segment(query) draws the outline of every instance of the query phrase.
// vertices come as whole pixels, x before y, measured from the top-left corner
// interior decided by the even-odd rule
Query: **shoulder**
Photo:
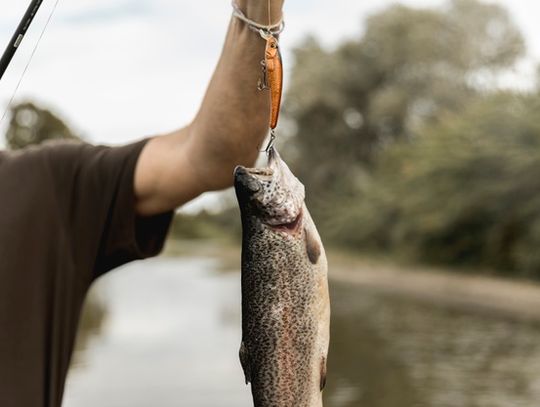
[[[30,146],[23,149],[12,151],[2,151],[0,154],[0,163],[7,165],[18,165],[22,164],[29,165],[41,165],[47,162],[47,160],[57,158],[68,158],[71,156],[76,156],[86,149],[89,149],[91,146],[85,143],[69,141],[50,141],[39,145]]]
[[[20,183],[52,183],[61,191],[72,189],[84,189],[100,191],[111,189],[120,183],[133,184],[135,170],[140,154],[147,140],[137,142],[117,147],[69,141],[62,141],[48,142],[38,146],[34,146],[13,152],[0,152],[0,177],[5,179],[9,178]]]
[[[38,146],[33,146],[20,150],[12,152],[4,152],[0,153],[0,163],[6,163],[35,166],[44,166],[58,169],[62,171],[70,169],[89,167],[109,167],[120,166],[131,161],[136,161],[145,144],[149,141],[145,139],[136,142],[121,146],[96,145],[84,142],[67,140],[55,140],[49,141]]]
[[[33,154],[40,155],[45,161],[59,165],[64,164],[71,164],[80,163],[80,160],[99,154],[101,151],[105,151],[109,149],[109,147],[103,146],[97,146],[85,142],[71,141],[49,141],[36,148],[34,152],[30,149],[27,154]]]

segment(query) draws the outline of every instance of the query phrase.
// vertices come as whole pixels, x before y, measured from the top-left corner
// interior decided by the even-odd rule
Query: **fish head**
[[[272,36],[270,36],[267,40],[266,46],[265,49],[265,58],[268,59],[272,59],[277,57],[279,53],[279,44],[276,38]]]
[[[305,190],[303,185],[293,174],[275,149],[271,148],[268,154],[268,163],[266,168],[247,168],[239,165],[234,172],[234,183],[237,196],[242,212],[252,216],[269,226],[276,227],[291,227],[298,223],[301,216],[305,195]]]

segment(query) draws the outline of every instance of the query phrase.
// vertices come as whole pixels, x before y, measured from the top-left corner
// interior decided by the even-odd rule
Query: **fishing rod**
[[[1,80],[8,67],[11,62],[35,16],[39,9],[43,1],[44,0],[32,0],[28,8],[4,52],[0,60],[0,80]]]

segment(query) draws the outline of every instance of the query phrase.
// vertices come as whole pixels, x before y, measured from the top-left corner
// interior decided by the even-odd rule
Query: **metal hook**
[[[265,60],[261,60],[260,63],[262,67],[262,77],[259,78],[258,81],[257,89],[260,91],[265,90],[269,90],[270,88],[268,85],[268,80],[267,73],[266,64]]]
[[[270,134],[270,138],[268,143],[265,149],[260,152],[266,152],[264,153],[269,154],[270,150],[272,149],[275,142],[276,137],[274,129],[271,129]]]

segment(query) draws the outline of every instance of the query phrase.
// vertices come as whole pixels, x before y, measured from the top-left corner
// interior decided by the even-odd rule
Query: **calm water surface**
[[[91,295],[93,306],[100,309],[81,334],[67,386],[64,407],[178,407],[252,407],[249,388],[245,386],[237,354],[240,341],[240,296],[239,273],[229,270],[217,258],[161,258],[133,264],[110,274],[97,283]],[[411,301],[399,300],[344,284],[332,283],[333,312],[331,349],[329,359],[325,407],[477,407],[539,406],[540,397],[540,327],[528,324],[447,310]]]

